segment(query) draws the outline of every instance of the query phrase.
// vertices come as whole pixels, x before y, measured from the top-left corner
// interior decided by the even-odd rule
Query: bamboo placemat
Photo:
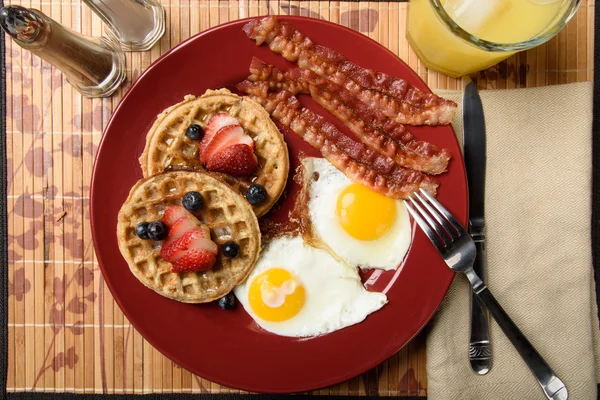
[[[459,89],[459,82],[425,68],[405,40],[407,3],[398,2],[162,0],[168,15],[167,33],[149,53],[128,53],[127,83],[110,99],[84,99],[68,85],[59,71],[6,40],[8,220],[9,283],[8,314],[8,392],[36,391],[90,393],[240,393],[193,375],[177,366],[150,346],[125,318],[106,287],[96,261],[92,244],[88,210],[89,186],[94,157],[103,130],[113,110],[131,82],[159,56],[181,41],[212,26],[245,17],[269,14],[288,14],[318,17],[351,27],[380,42],[409,64],[432,89]],[[593,80],[594,0],[583,0],[581,8],[568,27],[549,43],[520,54],[474,77],[480,89],[530,87]],[[319,394],[402,396],[427,396],[424,337],[423,333],[401,351],[375,369],[348,382],[314,393]],[[88,35],[101,35],[103,27],[99,19],[78,0],[16,1],[11,3],[39,9],[62,24]]]

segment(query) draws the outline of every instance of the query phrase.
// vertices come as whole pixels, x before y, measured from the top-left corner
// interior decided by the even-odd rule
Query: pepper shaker
[[[111,95],[125,79],[125,55],[116,41],[102,37],[97,38],[85,36],[64,27],[38,10],[17,6],[7,6],[0,9],[0,25],[7,34],[20,46],[55,66],[64,73],[68,81],[78,92],[87,97],[106,97]]]
[[[144,51],[150,49],[163,35],[165,31],[165,10],[157,0],[83,0],[108,26],[111,32],[121,44],[124,51]]]

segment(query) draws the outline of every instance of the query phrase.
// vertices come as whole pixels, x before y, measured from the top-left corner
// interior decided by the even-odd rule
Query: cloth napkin
[[[486,243],[488,266],[488,286],[499,302],[565,384],[571,399],[596,399],[598,365],[600,346],[591,254],[591,216],[592,82],[529,89],[480,91],[484,109],[487,131],[486,220]],[[494,399],[546,399],[536,380],[496,323],[490,320],[493,361],[491,372],[481,377],[471,371],[468,359],[470,287],[464,275],[457,275],[445,299],[431,322],[427,339],[428,398],[432,400],[449,399],[473,400]],[[462,126],[461,93],[456,91],[438,91],[442,96],[456,101],[460,105],[453,125],[458,138],[462,143]]]

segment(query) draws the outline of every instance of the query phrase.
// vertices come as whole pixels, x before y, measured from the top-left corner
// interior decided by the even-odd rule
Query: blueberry
[[[254,205],[258,205],[265,202],[267,199],[267,193],[266,189],[262,186],[258,184],[252,184],[248,189],[246,193],[246,197],[250,204]]]
[[[149,238],[153,240],[160,240],[165,239],[168,233],[168,229],[165,223],[159,220],[158,221],[154,221],[150,223],[147,230]]]
[[[200,140],[203,138],[204,134],[204,130],[201,126],[196,124],[193,124],[188,127],[186,131],[186,135],[189,139],[194,140]]]
[[[234,294],[230,292],[230,293],[220,299],[219,299],[218,303],[221,308],[225,310],[231,310],[235,308],[236,303],[236,299]]]
[[[147,222],[142,222],[136,225],[136,235],[141,239],[145,240],[149,239],[148,230],[149,223]]]
[[[239,247],[235,242],[229,241],[224,244],[222,250],[223,255],[230,258],[233,258],[237,256],[239,252]]]
[[[193,191],[194,192],[189,192],[184,195],[182,199],[182,203],[185,209],[189,211],[194,212],[199,210],[203,208],[204,204],[203,203],[203,199],[200,193]]]

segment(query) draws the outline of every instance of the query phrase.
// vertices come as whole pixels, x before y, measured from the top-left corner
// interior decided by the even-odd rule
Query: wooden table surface
[[[9,340],[8,391],[38,391],[90,393],[240,393],[196,376],[174,364],[149,345],[124,317],[105,284],[97,264],[92,243],[88,207],[89,185],[95,152],[111,113],[133,80],[159,56],[186,38],[219,24],[241,18],[266,14],[301,15],[322,18],[357,30],[386,46],[412,67],[432,89],[460,89],[458,81],[425,68],[405,40],[407,3],[399,2],[163,0],[168,21],[166,34],[150,52],[127,54],[127,82],[112,98],[85,100],[67,84],[59,71],[7,40],[6,56],[9,247]],[[593,40],[594,0],[583,0],[581,7],[569,25],[553,40],[535,49],[516,55],[496,66],[475,76],[480,89],[499,89],[531,87],[593,80]],[[425,342],[423,332],[401,351],[375,369],[350,381],[315,393],[427,396]],[[88,35],[101,35],[103,28],[100,19],[78,0],[22,1],[15,0],[10,3],[39,9],[62,24]]]

